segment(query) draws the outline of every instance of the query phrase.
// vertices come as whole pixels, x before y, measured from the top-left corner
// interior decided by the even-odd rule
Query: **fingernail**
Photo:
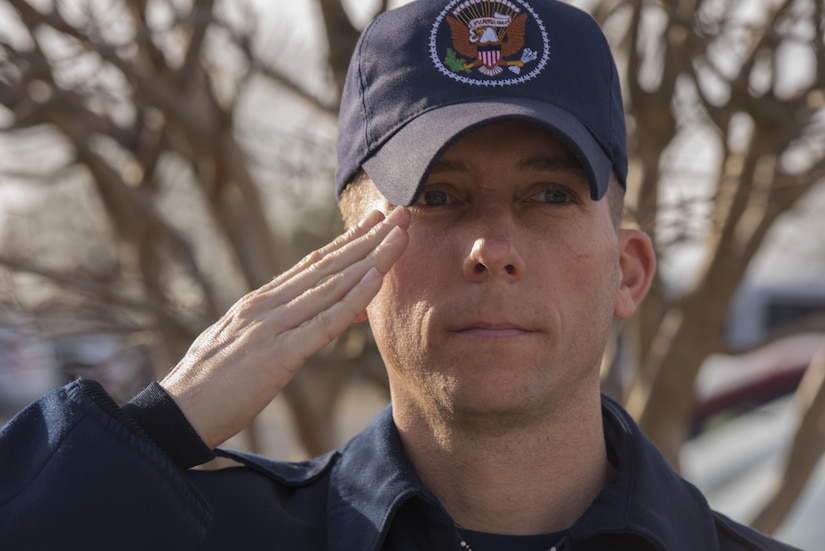
[[[357,225],[357,226],[361,228],[365,228],[372,227],[380,221],[382,215],[379,211],[373,210],[362,219]]]
[[[386,219],[386,222],[393,224],[397,224],[402,217],[406,209],[403,207],[395,207],[389,214]]]

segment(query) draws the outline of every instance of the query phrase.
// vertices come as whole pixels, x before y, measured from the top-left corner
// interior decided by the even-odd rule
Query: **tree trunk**
[[[825,344],[823,344],[807,370],[796,393],[796,403],[803,415],[788,453],[783,474],[775,486],[772,495],[765,506],[754,519],[752,526],[762,532],[771,534],[776,531],[794,506],[819,462],[825,454]]]

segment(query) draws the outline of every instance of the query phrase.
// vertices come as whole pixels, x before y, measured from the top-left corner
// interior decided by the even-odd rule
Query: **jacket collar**
[[[606,442],[610,459],[616,468],[613,480],[599,495],[571,529],[571,540],[575,542],[602,534],[633,534],[646,540],[662,551],[681,549],[700,549],[710,551],[718,551],[714,517],[705,499],[697,489],[678,475],[625,411],[615,402],[603,395],[602,402],[603,420]]]
[[[718,550],[712,513],[699,491],[676,474],[657,450],[620,406],[608,398],[603,398],[602,405],[605,435],[609,455],[616,468],[614,478],[570,530],[571,548],[578,549],[577,543],[600,535],[627,534],[642,538],[661,551],[688,549]],[[392,418],[391,408],[387,406],[365,430],[342,449],[340,458],[332,470],[328,506],[329,550],[379,550],[401,505],[412,499],[419,500],[430,516],[452,530],[452,520],[431,492],[423,485],[406,456]]]
[[[329,536],[328,547],[329,551],[370,550],[379,549],[399,508],[410,499],[420,499],[423,506],[436,511],[436,517],[449,527],[453,525],[449,516],[431,492],[425,487],[404,453],[402,443],[392,418],[391,406],[387,406],[368,427],[341,450],[341,457],[332,470],[328,506]]]

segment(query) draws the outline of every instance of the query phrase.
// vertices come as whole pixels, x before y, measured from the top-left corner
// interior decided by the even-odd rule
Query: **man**
[[[789,549],[711,511],[697,490],[677,476],[618,405],[599,395],[599,367],[611,322],[631,316],[649,287],[655,264],[649,239],[639,231],[618,228],[627,167],[622,105],[615,67],[599,27],[584,13],[552,0],[421,0],[381,16],[365,31],[356,49],[342,100],[337,191],[350,231],[266,286],[246,296],[197,340],[171,374],[120,410],[95,383],[81,380],[45,397],[14,420],[4,432],[0,534],[14,548],[216,549],[243,548],[362,550],[642,550]],[[352,322],[368,318],[389,373],[392,405],[344,449],[294,465],[219,449],[216,454],[237,459],[244,467],[211,472],[186,470],[212,457],[214,448],[242,429],[288,382],[306,358],[341,333]]]

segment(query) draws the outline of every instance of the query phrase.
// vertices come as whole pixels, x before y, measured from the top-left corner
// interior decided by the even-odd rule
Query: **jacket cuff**
[[[204,443],[175,402],[157,382],[153,382],[122,408],[123,412],[136,422],[155,444],[165,451],[180,468],[187,469],[214,459],[216,454]]]

